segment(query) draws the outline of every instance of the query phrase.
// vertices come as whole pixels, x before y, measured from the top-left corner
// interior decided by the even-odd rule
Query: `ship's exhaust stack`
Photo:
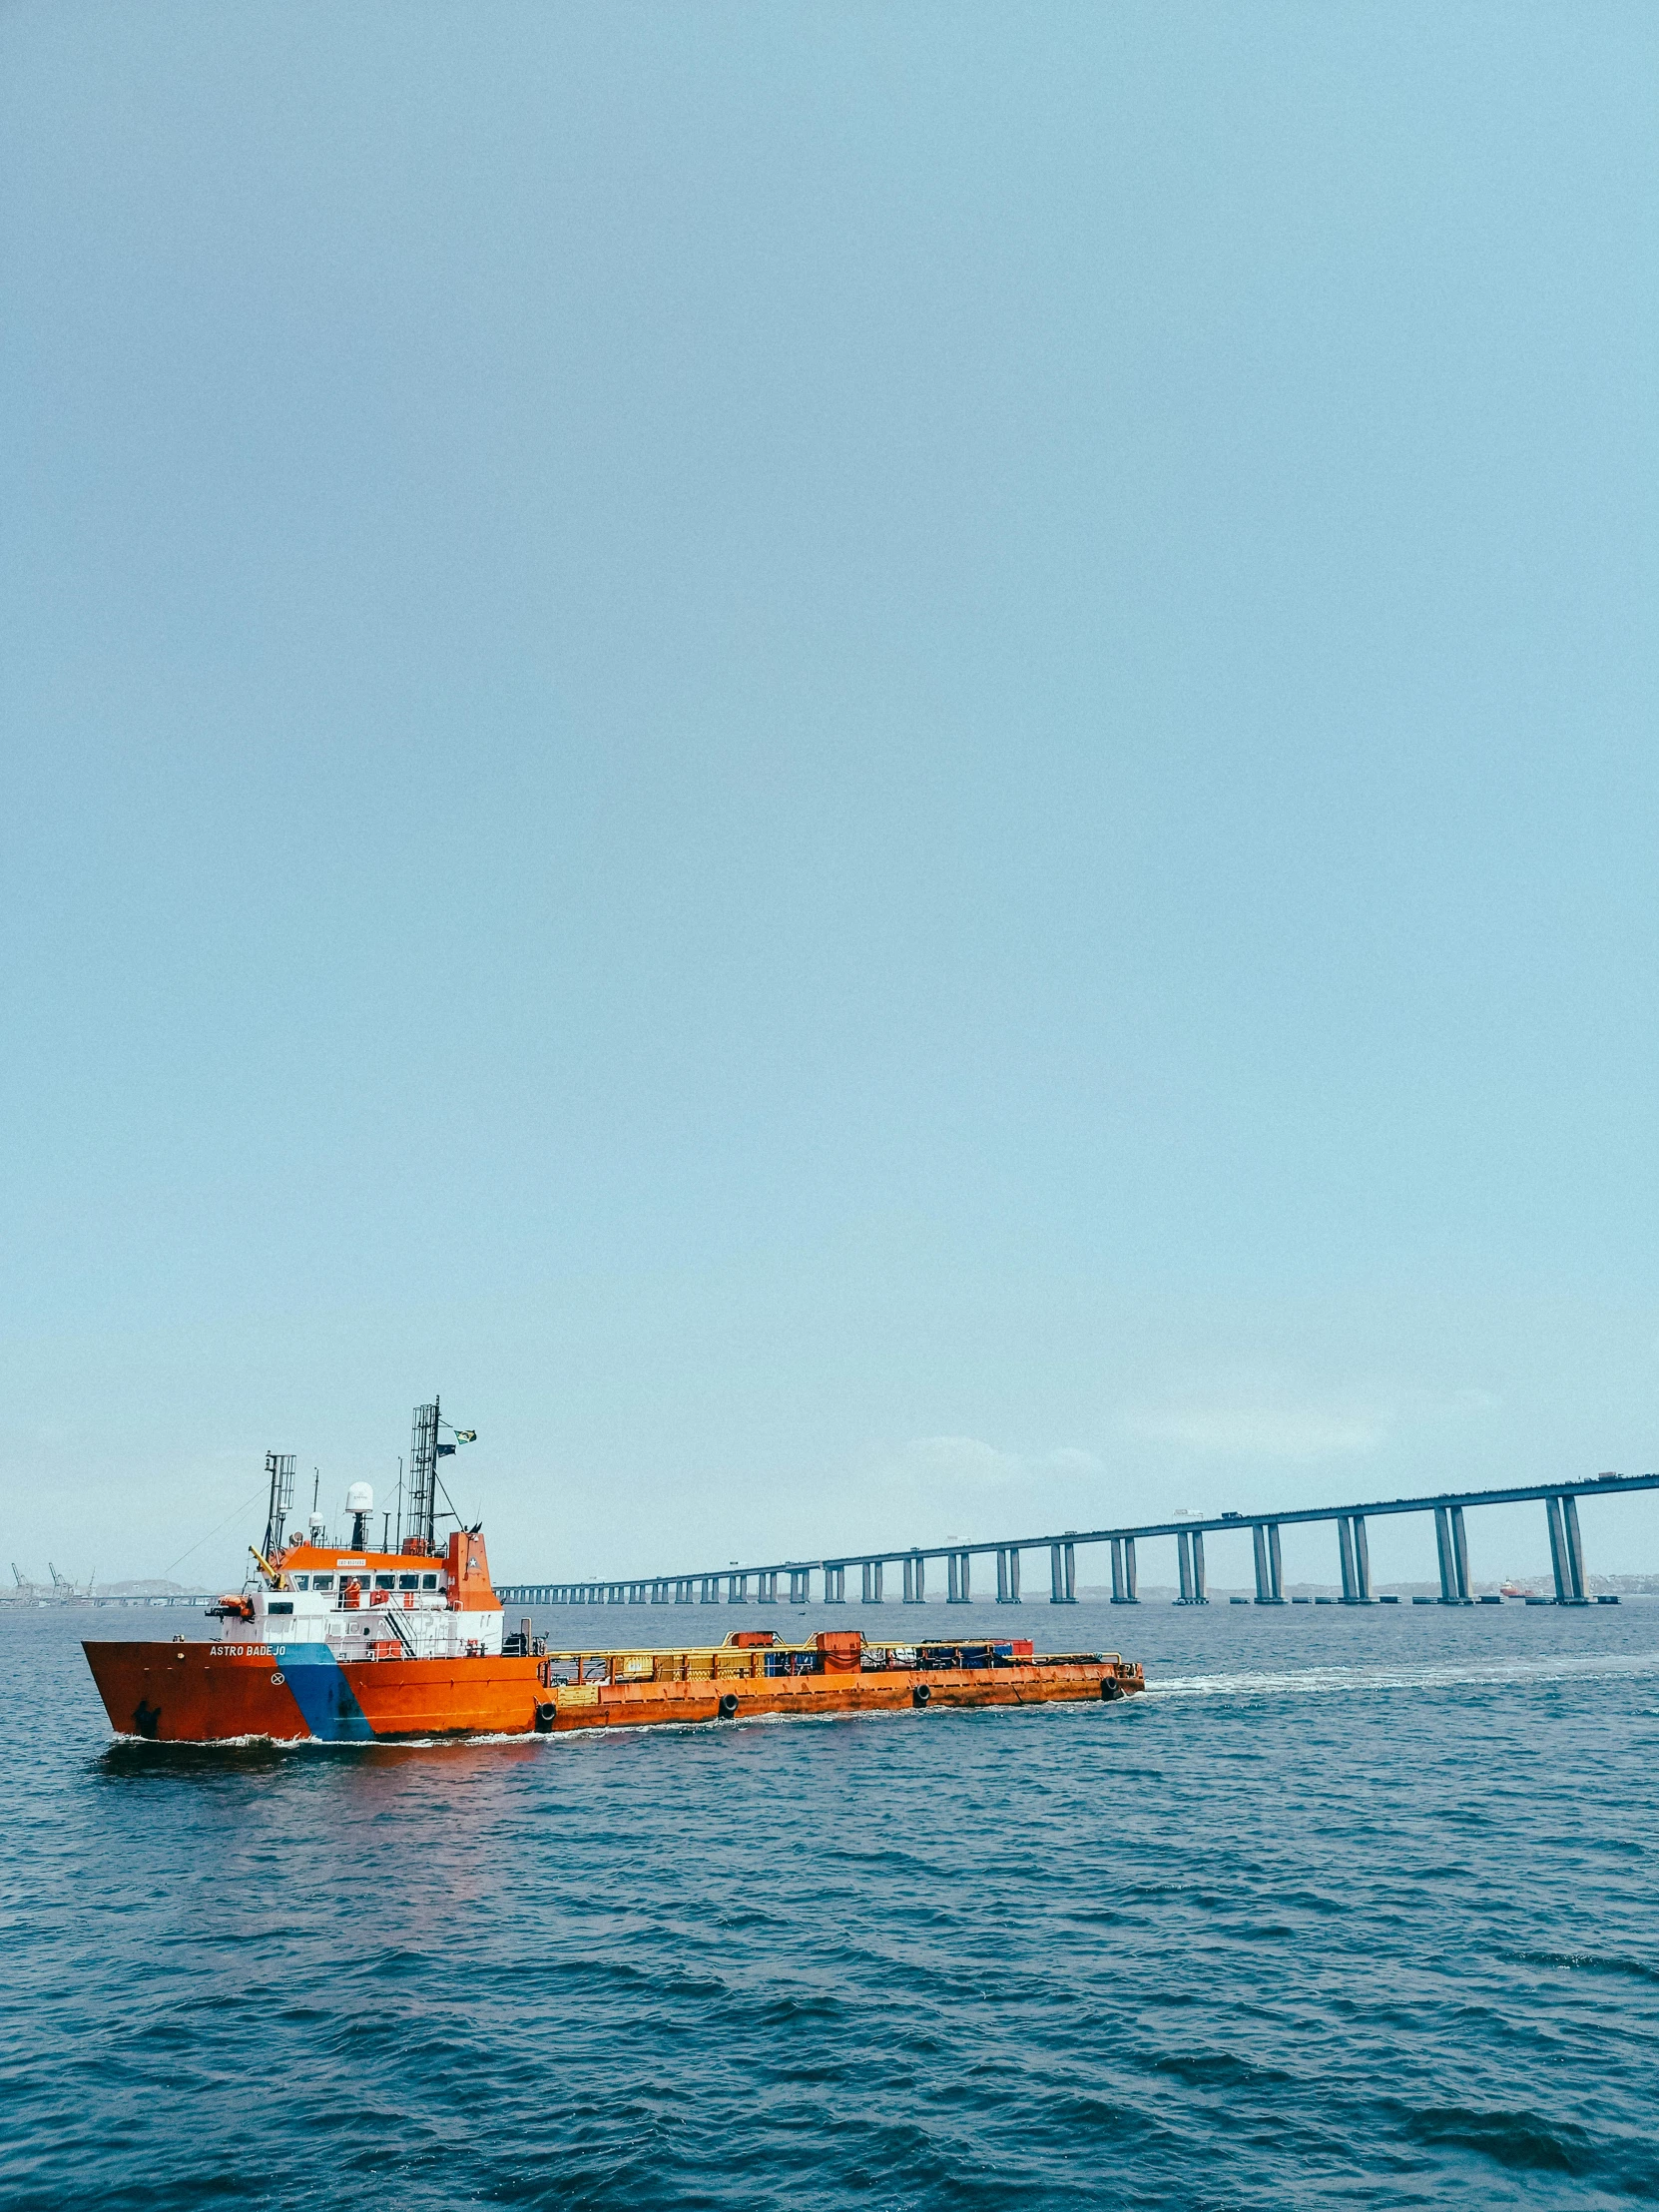
[[[267,1526],[262,1550],[266,1559],[275,1559],[281,1548],[285,1518],[291,1507],[295,1470],[295,1455],[267,1451],[266,1468],[270,1484]]]

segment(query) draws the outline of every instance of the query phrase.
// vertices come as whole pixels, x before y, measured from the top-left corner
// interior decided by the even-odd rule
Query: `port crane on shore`
[[[83,1586],[61,1573],[49,1559],[49,1583],[43,1584],[23,1575],[17,1562],[10,1562],[17,1591],[21,1597],[42,1604],[92,1601],[96,1590],[96,1571]]]

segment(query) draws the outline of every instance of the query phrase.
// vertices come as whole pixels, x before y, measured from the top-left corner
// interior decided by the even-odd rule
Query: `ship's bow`
[[[82,1648],[112,1727],[118,1734],[160,1742],[209,1742],[254,1736],[291,1742],[311,1734],[276,1655],[233,1653],[207,1643],[86,1641]]]

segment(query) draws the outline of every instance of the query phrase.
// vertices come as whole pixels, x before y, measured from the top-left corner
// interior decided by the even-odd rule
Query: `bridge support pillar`
[[[947,1602],[953,1604],[965,1604],[970,1602],[970,1556],[967,1551],[953,1551],[947,1555]]]
[[[1180,1592],[1177,1602],[1184,1605],[1203,1605],[1208,1603],[1207,1582],[1202,1530],[1177,1531],[1178,1553],[1178,1569]]]
[[[1020,1604],[1020,1553],[1017,1547],[998,1548],[996,1556],[997,1570],[997,1603],[1002,1604]]]
[[[1559,1500],[1554,1495],[1545,1499],[1548,1532],[1556,1602],[1560,1604],[1569,1602],[1570,1583]]]
[[[778,1582],[778,1574],[776,1570],[770,1570],[757,1575],[757,1602],[765,1604],[778,1602],[777,1586]]]
[[[1459,1603],[1473,1603],[1468,1564],[1467,1540],[1462,1506],[1454,1505],[1449,1510],[1453,1564],[1456,1572]]]
[[[919,1554],[913,1554],[903,1560],[903,1592],[902,1601],[906,1604],[919,1604],[925,1602],[925,1559]]]
[[[805,1605],[810,1601],[811,1570],[807,1568],[789,1568],[790,1582],[789,1603]]]
[[[655,1604],[664,1604],[670,1602],[670,1586],[667,1581],[659,1579],[652,1582],[650,1603]]]
[[[1372,1602],[1365,1525],[1363,1516],[1339,1516],[1338,1525],[1342,1587],[1342,1601],[1346,1604],[1364,1604]]]
[[[1441,1585],[1440,1603],[1448,1605],[1471,1603],[1468,1589],[1466,1537],[1463,1528],[1461,1507],[1436,1506],[1434,1510],[1437,1553]]]
[[[1263,1605],[1284,1605],[1280,1524],[1259,1522],[1253,1525],[1253,1538],[1256,1580],[1256,1603]]]
[[[844,1594],[845,1566],[840,1563],[827,1563],[823,1569],[826,1603],[841,1604],[845,1602]]]
[[[1575,1498],[1570,1495],[1546,1498],[1551,1556],[1557,1604],[1585,1604],[1582,1548]]]
[[[1575,1496],[1564,1494],[1561,1501],[1567,1562],[1570,1574],[1573,1602],[1583,1604],[1589,1602],[1585,1579],[1582,1544]]]
[[[861,1603],[880,1605],[883,1601],[883,1562],[879,1560],[865,1560],[861,1567]]]
[[[1076,1603],[1075,1578],[1075,1546],[1069,1542],[1051,1544],[1051,1603],[1058,1605]]]
[[[719,1577],[714,1575],[700,1577],[699,1602],[705,1604],[715,1604],[719,1602]]]
[[[749,1600],[749,1577],[747,1573],[738,1573],[727,1576],[728,1588],[727,1603],[732,1604],[747,1604]]]
[[[681,1604],[693,1602],[693,1586],[690,1578],[676,1578],[674,1585],[674,1603]]]

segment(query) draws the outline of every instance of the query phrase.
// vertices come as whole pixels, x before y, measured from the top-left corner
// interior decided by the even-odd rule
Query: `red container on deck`
[[[818,1633],[815,1639],[816,1646],[822,1657],[824,1673],[857,1672],[860,1668],[862,1637],[859,1631],[827,1631]]]

